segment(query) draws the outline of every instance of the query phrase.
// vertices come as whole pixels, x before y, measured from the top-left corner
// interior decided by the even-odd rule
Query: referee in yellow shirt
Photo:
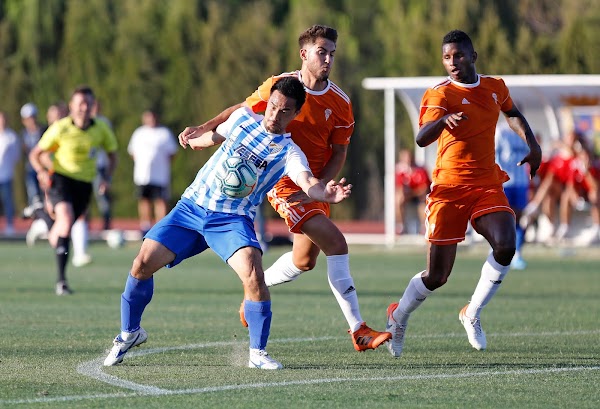
[[[92,191],[92,183],[96,175],[96,156],[99,149],[106,151],[109,158],[108,176],[112,176],[116,163],[117,139],[107,124],[92,118],[92,109],[95,99],[92,89],[86,86],[80,86],[73,91],[69,103],[69,116],[57,121],[50,126],[29,154],[29,160],[36,172],[41,187],[46,190],[49,213],[54,214],[54,223],[49,228],[48,241],[55,250],[58,272],[56,295],[67,295],[73,293],[67,284],[66,273],[72,224],[87,210]],[[52,169],[46,169],[42,155],[46,152],[53,152]]]

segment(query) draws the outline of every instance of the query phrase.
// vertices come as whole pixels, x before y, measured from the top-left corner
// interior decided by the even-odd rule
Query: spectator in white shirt
[[[156,112],[148,110],[142,113],[142,125],[134,131],[128,146],[128,152],[134,160],[134,183],[137,187],[138,211],[140,229],[143,235],[152,227],[153,223],[164,217],[168,211],[168,204],[170,197],[171,169],[171,163],[177,150],[177,143],[171,131],[167,128],[159,124]]]

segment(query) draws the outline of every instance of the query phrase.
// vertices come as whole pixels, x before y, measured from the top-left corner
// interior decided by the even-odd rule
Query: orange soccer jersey
[[[481,75],[475,84],[465,84],[454,82],[448,79],[425,92],[421,103],[419,125],[436,120],[450,113],[463,112],[468,119],[461,121],[455,129],[444,128],[438,140],[436,165],[432,173],[433,185],[468,185],[479,186],[501,184],[508,180],[508,175],[495,163],[495,130],[500,112],[510,110],[513,104],[509,91],[502,79]]]

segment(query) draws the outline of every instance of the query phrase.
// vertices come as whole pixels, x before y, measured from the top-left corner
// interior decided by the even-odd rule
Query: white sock
[[[354,332],[359,328],[363,321],[361,317],[360,312],[357,295],[353,280],[350,274],[349,261],[349,254],[337,255],[327,256],[328,278],[330,287],[345,317],[352,332]]]
[[[303,271],[297,268],[294,264],[292,258],[292,252],[287,252],[280,257],[275,263],[264,272],[265,283],[270,287],[276,285],[287,282],[290,282],[298,278]]]
[[[466,311],[466,315],[471,318],[479,318],[482,309],[487,305],[499,288],[502,281],[506,275],[510,268],[510,266],[504,266],[498,263],[494,258],[492,253],[490,253],[482,268],[480,279],[472,296],[468,307]]]
[[[394,311],[392,315],[395,321],[401,324],[406,324],[411,313],[418,308],[433,291],[426,288],[424,284],[421,276],[424,271],[415,275],[410,281],[404,292],[402,297],[399,302],[399,306]]]
[[[73,258],[80,257],[87,253],[88,237],[88,231],[87,222],[81,219],[77,219],[73,225],[71,231],[71,235],[73,250]]]

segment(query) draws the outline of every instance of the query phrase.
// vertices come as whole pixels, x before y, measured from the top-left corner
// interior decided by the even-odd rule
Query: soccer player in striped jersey
[[[504,113],[508,124],[528,145],[529,150],[519,163],[529,163],[531,177],[535,176],[541,161],[541,150],[527,121],[513,103],[508,89],[502,79],[478,74],[475,68],[477,54],[468,35],[462,31],[454,30],[445,35],[442,42],[442,63],[448,74],[446,81],[426,90],[422,99],[419,118],[420,128],[416,138],[417,145],[423,147],[437,141],[438,145],[436,165],[433,171],[433,185],[426,204],[426,236],[429,243],[426,270],[418,273],[411,279],[398,303],[391,304],[387,310],[387,326],[394,336],[387,346],[393,357],[401,356],[407,323],[411,313],[419,307],[432,292],[447,282],[455,260],[458,243],[464,240],[468,223],[487,240],[492,249],[482,268],[479,281],[469,303],[459,312],[459,319],[466,331],[469,343],[477,350],[485,350],[487,343],[480,321],[480,313],[493,297],[508,271],[515,252],[515,216],[503,191],[503,184],[509,178],[495,161],[495,130],[500,112]]]
[[[185,129],[179,136],[180,143],[184,148],[188,141],[225,121],[233,111],[243,105],[250,107],[255,113],[264,111],[273,84],[285,78],[294,77],[302,82],[307,93],[306,103],[299,114],[287,127],[294,141],[306,154],[312,173],[320,179],[325,181],[335,178],[345,163],[348,145],[354,128],[354,118],[350,99],[329,77],[333,65],[338,35],[334,28],[315,24],[299,35],[300,57],[302,61],[301,69],[268,78],[245,102],[232,106],[202,125]],[[303,273],[315,267],[319,253],[323,251],[327,258],[327,273],[330,287],[347,321],[354,347],[358,351],[374,349],[391,338],[391,333],[376,331],[367,326],[361,316],[355,284],[350,273],[348,247],[344,235],[330,219],[330,207],[328,203],[306,200],[300,202],[288,199],[302,191],[290,178],[283,178],[268,194],[268,199],[272,206],[286,222],[289,229],[294,234],[292,251],[284,254],[270,267],[265,271],[265,282],[270,286],[293,281]],[[239,317],[245,326],[242,301]]]
[[[147,233],[137,256],[134,261],[121,298],[121,333],[114,339],[113,347],[104,362],[105,367],[119,364],[128,350],[145,342],[148,335],[141,326],[142,313],[150,301],[154,291],[153,274],[164,266],[171,267],[210,248],[237,273],[242,282],[246,296],[245,311],[250,337],[250,350],[249,367],[264,369],[279,369],[283,366],[267,354],[265,350],[269,334],[272,314],[269,290],[264,281],[262,266],[262,251],[255,233],[253,221],[256,210],[269,190],[284,176],[290,177],[308,196],[316,200],[337,203],[349,197],[352,188],[342,178],[338,184],[332,180],[325,184],[311,174],[306,157],[285,131],[286,126],[299,112],[305,100],[305,90],[298,79],[290,77],[273,85],[264,118],[243,106],[232,113],[228,120],[218,126],[215,131],[210,131],[190,141],[192,149],[201,149],[220,144],[219,148],[199,171],[194,181],[184,192],[176,207]],[[215,169],[231,156],[240,156],[255,164],[258,175],[257,185],[248,196],[241,198],[230,197],[223,193],[215,176]]]

